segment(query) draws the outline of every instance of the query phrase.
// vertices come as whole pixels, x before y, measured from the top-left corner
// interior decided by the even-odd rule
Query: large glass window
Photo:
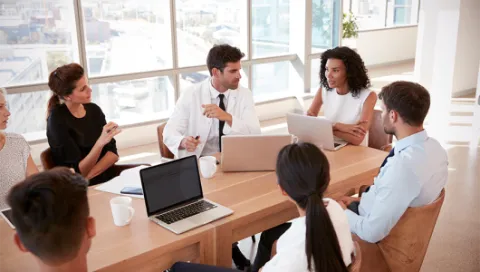
[[[332,0],[312,0],[312,52],[319,52],[323,50],[337,46],[339,44],[338,40],[339,40],[338,28],[340,16],[339,17],[340,2]]]
[[[356,22],[360,30],[364,30],[394,26],[411,25],[418,23],[418,18],[419,0],[343,0],[344,13],[351,12],[357,17]]]
[[[115,1],[93,0],[83,0],[82,4],[84,19],[84,25],[87,44],[86,48],[89,76],[120,74],[164,69],[172,67],[172,54],[170,24],[170,9],[168,0],[147,0],[139,1],[121,0]]]
[[[52,92],[43,90],[45,91],[40,91],[16,94],[8,94],[7,99],[9,105],[9,109],[11,114],[8,122],[7,131],[22,134],[26,134],[34,132],[44,131],[46,128],[47,104]]]
[[[108,120],[115,121],[121,125],[136,123],[140,121],[147,121],[169,116],[168,112],[174,103],[173,92],[172,85],[168,77],[155,77],[143,79],[92,85],[92,100],[100,106],[104,112]]]
[[[252,50],[253,58],[266,57],[276,55],[289,53],[290,45],[290,1],[274,0],[252,0],[252,15],[251,19],[252,25]]]
[[[252,90],[255,100],[266,100],[294,93],[296,91],[301,91],[303,86],[297,85],[293,87],[295,81],[300,78],[289,61],[284,61],[281,62],[253,65],[252,69]]]
[[[79,60],[76,38],[76,31],[73,1],[55,0],[20,0],[12,1],[8,0],[0,2],[0,86],[22,85],[47,81],[50,72],[58,66]]]
[[[214,44],[219,44],[226,43],[239,48],[246,54],[246,42],[247,38],[246,29],[246,20],[243,19],[246,15],[245,1],[241,0],[176,0],[176,28],[179,66],[188,66],[205,65],[208,52]]]

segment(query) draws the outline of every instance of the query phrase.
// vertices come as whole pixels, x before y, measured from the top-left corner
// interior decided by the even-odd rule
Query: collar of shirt
[[[423,131],[416,133],[398,141],[395,145],[395,149],[394,151],[395,155],[399,154],[402,150],[412,145],[423,142],[428,138],[427,132],[424,129]]]
[[[218,97],[221,93],[213,87],[212,80],[211,78],[210,83],[210,92],[212,100],[215,99],[219,98]],[[224,104],[226,105],[227,103],[230,91],[231,90],[227,90],[227,91],[223,93],[225,95]]]

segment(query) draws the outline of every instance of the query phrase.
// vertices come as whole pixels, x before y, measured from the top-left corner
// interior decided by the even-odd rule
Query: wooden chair
[[[440,210],[443,204],[445,196],[445,189],[442,189],[440,196],[433,203],[420,207],[408,208],[387,237],[375,244],[369,243],[360,239],[357,235],[353,235],[354,240],[360,245],[362,257],[362,264],[360,272],[367,271],[380,271],[409,272],[420,271]]]
[[[359,272],[361,271],[362,261],[362,254],[361,250],[360,245],[357,241],[354,241],[355,253],[356,254],[352,254],[352,263],[349,265],[348,270],[351,272]]]
[[[158,142],[159,144],[160,153],[163,158],[167,158],[172,159],[175,157],[164,143],[163,138],[163,132],[166,125],[166,122],[161,124],[157,127]]]
[[[383,123],[381,115],[382,111],[378,109],[375,109],[372,119],[372,123],[369,130],[368,143],[369,147],[377,149],[386,151],[390,151],[391,147],[392,139],[392,135],[386,134],[384,130]]]
[[[42,152],[40,156],[42,165],[44,170],[48,170],[54,168],[56,165],[53,160],[52,155],[51,149],[49,148],[48,148]],[[150,166],[149,164],[115,164],[113,167],[114,175],[116,176],[120,175],[121,172],[125,170],[143,165]]]

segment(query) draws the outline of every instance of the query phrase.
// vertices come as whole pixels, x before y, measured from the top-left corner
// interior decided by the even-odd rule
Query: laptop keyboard
[[[206,201],[202,200],[197,202],[196,202],[178,209],[156,216],[156,218],[166,223],[167,224],[171,224],[173,223],[192,216],[212,209],[218,207]]]

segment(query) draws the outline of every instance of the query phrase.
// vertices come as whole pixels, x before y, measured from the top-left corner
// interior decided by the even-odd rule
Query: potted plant
[[[342,44],[343,46],[347,46],[353,49],[357,48],[356,47],[356,39],[358,36],[358,27],[356,23],[356,18],[351,12],[348,14],[343,13],[343,19],[342,28],[343,26]]]

